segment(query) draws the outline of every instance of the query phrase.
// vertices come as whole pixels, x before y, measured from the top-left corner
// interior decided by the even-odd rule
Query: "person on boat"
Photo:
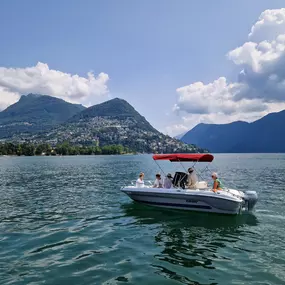
[[[163,187],[163,188],[170,189],[172,186],[172,175],[169,173],[168,173],[164,180]]]
[[[214,182],[213,187],[212,191],[213,190],[215,192],[219,191],[217,190],[222,190],[223,188],[223,186],[221,182],[218,178],[217,172],[216,174],[215,172],[211,174],[213,175],[211,176]]]
[[[163,187],[163,183],[161,177],[161,175],[160,174],[156,174],[156,179],[154,183],[153,188],[162,188]]]
[[[187,187],[187,188],[194,189],[196,188],[196,185],[198,181],[198,178],[193,168],[189,168],[188,171]]]
[[[144,177],[144,173],[141,172],[138,179],[137,178],[136,184],[136,188],[143,188],[144,186],[144,179],[143,181]]]

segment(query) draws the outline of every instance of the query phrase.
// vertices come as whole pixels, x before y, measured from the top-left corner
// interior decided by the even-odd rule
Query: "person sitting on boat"
[[[172,186],[172,175],[169,173],[168,173],[164,180],[163,187],[163,188],[170,189]]]
[[[144,186],[144,182],[143,177],[144,179],[144,173],[141,172],[138,179],[137,178],[136,184],[136,188],[143,188]]]
[[[156,174],[156,179],[154,183],[153,188],[162,188],[163,184],[162,182],[161,175],[160,174]]]
[[[218,178],[218,177],[217,173],[213,172],[215,173],[212,173],[212,179],[214,180],[213,189],[211,189],[215,192],[219,191],[217,190],[222,190],[223,186],[221,182]]]
[[[193,168],[189,168],[188,171],[187,187],[187,188],[194,189],[196,188],[196,185],[198,181],[198,178]]]

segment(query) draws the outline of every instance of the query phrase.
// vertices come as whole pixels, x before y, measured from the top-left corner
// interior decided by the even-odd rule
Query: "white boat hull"
[[[172,188],[174,189],[150,188],[146,187],[142,188],[137,188],[133,186],[130,186],[121,188],[121,191],[128,195],[132,200],[149,205],[160,207],[193,211],[217,213],[235,215],[241,213],[244,205],[243,192],[235,190],[223,191],[219,191],[216,193],[208,189],[202,190],[188,190]]]

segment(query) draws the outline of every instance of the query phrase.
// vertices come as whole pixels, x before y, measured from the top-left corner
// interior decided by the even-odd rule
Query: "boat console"
[[[173,179],[172,184],[173,182],[173,187],[175,187],[185,189],[187,184],[187,180],[188,176],[187,173],[181,172],[176,172]],[[208,187],[208,185],[206,181],[200,181],[196,183],[196,185],[195,189],[207,189]]]
[[[188,175],[186,173],[182,172],[176,172],[173,179],[172,183],[174,187],[176,187],[184,189],[186,188]]]

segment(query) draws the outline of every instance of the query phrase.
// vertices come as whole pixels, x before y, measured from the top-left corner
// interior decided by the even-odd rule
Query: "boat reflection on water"
[[[152,224],[159,223],[163,225],[167,224],[170,226],[186,227],[193,226],[195,227],[200,226],[204,228],[212,229],[221,229],[238,228],[244,226],[244,225],[255,226],[259,223],[256,217],[253,213],[245,213],[241,215],[231,216],[220,214],[207,213],[197,212],[187,212],[179,210],[157,208],[150,206],[143,205],[138,203],[132,202],[132,203],[121,205],[122,208],[128,216],[132,216],[137,219],[137,223],[148,224]]]
[[[176,210],[168,210],[145,206],[135,203],[121,206],[128,217],[132,217],[136,220],[135,224],[140,225],[150,225],[150,228],[155,228],[154,242],[159,249],[159,253],[154,255],[154,261],[152,265],[154,269],[155,273],[184,284],[220,284],[217,279],[221,273],[212,273],[215,268],[216,262],[232,262],[231,250],[244,250],[240,244],[244,235],[251,235],[252,237],[256,234],[250,228],[258,225],[258,219],[252,214],[245,214],[236,216],[218,215],[203,213],[187,212]]]

